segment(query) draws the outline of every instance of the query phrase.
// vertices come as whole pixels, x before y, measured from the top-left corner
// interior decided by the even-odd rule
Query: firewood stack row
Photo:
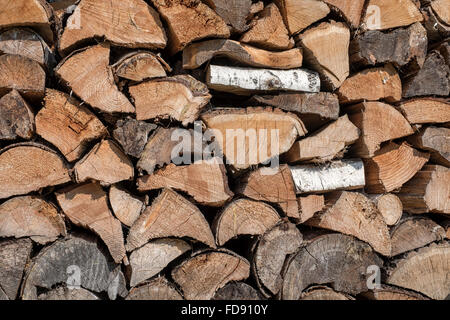
[[[0,0],[0,299],[124,299],[135,300],[172,299],[340,299],[448,299],[450,292],[450,68],[450,0],[268,0]]]

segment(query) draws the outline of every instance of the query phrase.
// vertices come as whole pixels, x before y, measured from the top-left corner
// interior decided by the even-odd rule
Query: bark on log
[[[435,42],[450,37],[450,25],[443,22],[433,9],[430,7],[425,7],[421,9],[421,11],[424,19],[423,24],[427,31],[429,40]]]
[[[403,212],[403,207],[402,203],[400,199],[397,195],[390,193],[379,195],[369,195],[369,197],[375,204],[382,215],[385,221],[388,226],[393,226],[397,224],[400,220],[402,216]]]
[[[398,106],[399,110],[403,113],[406,119],[412,124],[439,123],[443,123],[450,122],[450,104],[448,101],[430,98],[418,98],[404,101]]]
[[[243,282],[231,282],[226,285],[222,288],[217,291],[212,300],[226,300],[230,301],[231,300],[240,301],[245,300],[243,301],[256,300],[263,300],[262,295],[255,289],[249,285]]]
[[[365,0],[322,0],[333,8],[337,8],[344,18],[350,25],[351,27],[357,29],[360,25],[361,18],[365,4]]]
[[[130,290],[129,294],[126,298],[126,300],[183,300],[181,293],[176,289],[174,285],[170,283],[163,277],[159,277],[141,286],[133,288]]]
[[[431,159],[436,163],[443,166],[450,167],[450,128],[436,127],[432,126],[423,129],[418,133],[408,139],[408,142],[417,148],[425,150],[431,152]]]
[[[165,77],[168,72],[172,71],[171,67],[158,55],[147,51],[137,51],[126,54],[122,57],[112,66],[114,70],[115,75],[121,78],[139,82],[147,79]]]
[[[378,289],[374,289],[361,294],[361,295],[370,300],[385,300],[389,301],[402,300],[400,301],[407,300],[430,300],[422,295],[416,292],[398,288],[391,286],[383,285]]]
[[[82,288],[76,289],[68,289],[68,288],[60,286],[56,288],[49,291],[38,296],[38,300],[44,300],[55,301],[62,300],[66,301],[71,300],[69,301],[76,300],[74,301],[80,300],[84,301],[89,300],[99,300],[101,299],[88,290]]]
[[[122,222],[125,226],[131,227],[138,218],[142,211],[144,210],[145,206],[143,202],[126,191],[119,188],[112,184],[109,191],[109,201],[113,212],[117,219]]]
[[[226,23],[230,27],[232,32],[237,33],[241,33],[246,31],[250,26],[247,20],[253,15],[253,5],[251,0],[204,0]]]
[[[14,89],[11,92],[0,98],[0,140],[14,140],[18,138],[29,139],[33,138],[35,127],[35,121],[33,112],[29,105],[22,97],[19,92]]]
[[[323,195],[310,195],[306,196],[297,198],[299,210],[298,217],[295,218],[299,224],[304,223],[318,212],[322,211],[325,205],[325,200]]]
[[[450,25],[450,2],[447,0],[435,0],[431,2],[431,7],[436,14],[445,24]]]
[[[324,301],[331,300],[335,301],[342,300],[340,301],[351,300],[355,300],[349,295],[337,292],[330,288],[325,286],[313,286],[304,291],[301,295],[299,299],[300,300],[311,300],[315,301],[317,300]]]

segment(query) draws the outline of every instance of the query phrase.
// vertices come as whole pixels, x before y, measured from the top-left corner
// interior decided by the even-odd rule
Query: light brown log
[[[349,113],[349,118],[361,131],[361,135],[358,141],[352,147],[351,151],[353,155],[364,158],[371,157],[379,150],[382,143],[413,134],[414,132],[409,123],[398,110],[387,104],[380,102],[365,102],[346,108],[345,111]]]
[[[169,29],[169,37],[168,50],[172,55],[184,49],[185,46],[192,42],[207,38],[228,38],[230,35],[230,31],[224,20],[205,4],[198,0],[189,0],[185,1],[179,0],[152,0],[153,5],[157,8],[161,16],[167,24]]]
[[[231,282],[226,285],[222,288],[218,290],[212,300],[233,300],[240,301],[245,300],[243,301],[254,300],[263,300],[263,298],[259,291],[255,289],[251,286],[243,282]]]
[[[317,163],[321,163],[332,160],[337,157],[342,157],[347,147],[355,142],[359,137],[359,130],[349,119],[347,115],[344,115],[334,122],[308,137],[294,143],[290,150],[286,153],[285,158],[288,163],[303,162],[305,161]]]
[[[397,300],[430,300],[422,295],[416,292],[408,290],[398,288],[393,286],[381,285],[381,288],[375,289],[362,293],[362,296],[370,300],[386,300],[390,301]]]
[[[448,168],[436,165],[427,165],[400,189],[400,193],[398,195],[402,202],[405,211],[411,213],[418,214],[430,212],[448,214],[450,214],[450,169]]]
[[[212,227],[215,235],[217,245],[222,246],[228,241],[241,235],[261,235],[274,226],[279,222],[280,218],[277,212],[269,205],[265,203],[243,198],[234,201],[229,204],[216,216]]]
[[[141,213],[145,207],[144,203],[138,198],[133,196],[126,191],[119,188],[112,184],[109,191],[109,201],[113,212],[117,219],[119,219],[125,226],[131,227],[138,218]]]
[[[0,198],[6,198],[15,195],[21,195],[50,186],[66,183],[70,180],[69,172],[62,158],[54,151],[40,144],[34,143],[21,143],[8,146],[0,151]]]
[[[211,247],[215,248],[214,238],[208,223],[198,208],[182,196],[169,189],[164,189],[158,197],[153,201],[152,205],[146,208],[130,229],[126,243],[126,247],[127,251],[131,251],[145,244],[148,240],[160,238],[173,237],[181,238],[186,237],[203,243]]]
[[[251,46],[234,40],[222,39],[215,39],[194,43],[186,47],[183,51],[183,69],[196,69],[216,56],[228,58],[249,66],[270,68],[279,69],[289,69],[301,67],[303,60],[302,50],[298,48],[277,52],[269,51]]]
[[[128,100],[124,94],[120,92],[114,82],[113,74],[109,63],[110,49],[108,44],[100,44],[86,49],[74,52],[60,63],[55,70],[56,75],[62,79],[73,91],[79,97],[94,108],[106,113],[121,112],[130,113],[134,112],[134,107]]]
[[[207,88],[204,84],[188,75],[179,75],[179,76],[157,79],[138,84],[129,88],[131,96],[134,100],[136,107],[136,116],[137,120],[160,119],[171,118],[179,121],[185,126],[195,121],[203,108],[207,105],[211,97]]]
[[[435,0],[431,2],[431,7],[436,15],[437,15],[442,22],[448,25],[450,25],[450,2],[447,0]]]
[[[122,230],[120,222],[112,214],[109,209],[107,201],[107,195],[98,183],[87,183],[89,184],[79,185],[74,188],[61,190],[56,193],[57,200],[64,213],[70,220],[74,224],[91,230],[100,236],[100,237],[107,246],[112,257],[116,263],[120,263],[125,256],[125,250]]]
[[[448,101],[430,98],[418,98],[404,101],[398,106],[399,110],[403,113],[406,119],[412,124],[439,123],[443,123],[450,122],[450,104]]]
[[[89,109],[84,106],[76,99],[62,92],[51,89],[46,89],[45,104],[43,108],[39,111],[36,117],[36,133],[57,147],[69,162],[79,159],[86,150],[88,144],[93,141],[107,135],[108,131],[102,123]]]
[[[137,287],[131,289],[128,296],[127,295],[126,300],[183,300],[182,295],[178,291],[173,284],[169,283],[164,277],[158,277],[153,280],[141,286]]]
[[[28,139],[32,138],[34,131],[34,125],[35,121],[33,112],[29,105],[14,88],[11,92],[0,98],[0,140],[13,140],[19,138]]]
[[[446,234],[445,235],[446,239],[450,239],[450,219],[448,219],[443,222],[442,223],[442,227],[446,230]]]
[[[402,203],[398,196],[391,193],[376,195],[369,195],[369,197],[375,204],[382,215],[385,221],[388,226],[393,226],[397,224],[400,220],[402,216],[403,212],[403,208]]]
[[[162,24],[156,11],[144,1],[140,0],[81,0],[78,4],[72,15],[68,18],[66,27],[63,32],[59,42],[59,48],[64,54],[78,46],[95,37],[102,37],[115,45],[134,48],[141,47],[153,49],[164,48],[166,44],[167,40]]]
[[[178,166],[171,164],[164,168],[157,171],[153,174],[138,178],[138,187],[139,191],[146,191],[164,188],[171,188],[185,192],[200,204],[211,206],[221,206],[233,196],[233,194],[228,187],[228,183],[224,164],[201,162],[203,163],[195,163],[190,165]]]
[[[313,286],[304,291],[301,295],[299,299],[300,300],[311,300],[315,301],[316,300],[324,301],[331,300],[336,301],[343,300],[341,301],[350,300],[355,300],[350,295],[342,294],[344,293],[337,292],[330,288],[325,286]]]
[[[348,21],[352,28],[357,28],[359,27],[362,14],[365,4],[365,0],[322,0],[333,8],[337,8],[341,14],[342,14],[346,21]]]
[[[407,141],[417,148],[426,150],[431,152],[431,159],[436,163],[450,168],[450,128],[436,127],[432,126],[423,129],[419,132],[413,136],[411,136]]]
[[[181,288],[184,294],[185,299],[190,300],[210,300],[214,295],[216,291],[231,281],[238,281],[248,278],[250,266],[248,261],[232,252],[223,250],[224,251],[212,251],[200,253],[185,261],[171,271],[172,277]]]
[[[325,200],[323,195],[309,195],[307,196],[299,197],[297,198],[299,210],[298,219],[298,223],[303,223],[312,217],[318,212],[322,211],[325,205]]]
[[[47,300],[51,301],[68,300],[84,300],[82,301],[89,300],[99,300],[101,299],[88,290],[82,288],[76,289],[69,289],[65,287],[59,286],[47,292],[38,295],[38,300]]]
[[[371,101],[384,100],[389,103],[393,103],[401,100],[402,96],[402,84],[398,73],[392,65],[387,65],[384,67],[380,67],[363,70],[350,77],[343,83],[338,92],[340,103],[344,104],[360,102],[366,100]]]
[[[126,54],[122,57],[112,66],[116,76],[126,79],[139,82],[148,79],[161,77],[165,77],[172,69],[159,55],[146,51],[137,51]]]
[[[443,22],[433,9],[430,7],[422,7],[421,11],[423,16],[423,24],[427,32],[428,37],[430,41],[437,42],[435,41],[440,41],[449,37],[450,35],[450,25]]]

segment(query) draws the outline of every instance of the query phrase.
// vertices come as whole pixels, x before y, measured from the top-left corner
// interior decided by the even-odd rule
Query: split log
[[[310,29],[306,31],[300,36],[301,44],[304,49],[304,58],[306,63],[319,72],[324,87],[332,91],[340,87],[345,80],[349,75],[349,57],[350,31],[346,25],[342,23],[337,23],[333,21],[322,23],[316,27]],[[314,1],[315,2],[324,4],[322,2]]]
[[[130,229],[126,242],[126,247],[127,251],[131,251],[142,246],[150,240],[160,238],[175,237],[182,238],[186,237],[203,243],[211,247],[215,248],[214,238],[208,223],[199,209],[189,201],[175,192],[169,189],[164,189],[157,198],[153,201],[152,205],[146,208]]]
[[[385,221],[388,226],[393,226],[397,224],[400,220],[402,216],[403,212],[403,207],[402,203],[400,199],[397,195],[390,193],[379,195],[369,195],[369,197],[374,203],[379,211],[382,215]]]
[[[279,7],[291,35],[298,33],[312,24],[317,21],[320,20],[328,15],[330,11],[329,7],[321,1],[311,0],[276,0],[275,2]]]
[[[442,300],[446,299],[450,293],[450,281],[448,274],[450,259],[450,244],[446,242],[438,245],[434,244],[420,249],[416,252],[412,252],[403,259],[396,261],[396,267],[388,271],[388,277],[386,283],[413,290],[423,294],[433,299]]]
[[[283,283],[283,279],[281,274],[284,263],[287,256],[296,252],[302,243],[303,239],[301,234],[297,227],[291,223],[287,222],[282,222],[270,230],[260,237],[255,247],[253,256],[252,267],[253,273],[260,288],[262,293],[267,297],[277,294],[280,290]]]
[[[241,301],[258,300],[262,300],[263,298],[259,292],[255,289],[249,285],[243,282],[231,282],[226,285],[222,288],[217,291],[212,300],[226,300],[231,301],[229,300]]]
[[[3,70],[0,74],[0,95],[3,95],[14,89],[20,92],[23,97],[33,102],[37,102],[43,98],[45,90],[46,76],[45,72],[41,66],[37,62],[26,57],[17,55],[6,54],[0,56],[0,70]]]
[[[113,184],[120,181],[133,179],[134,175],[134,168],[132,162],[127,157],[112,140],[103,140],[96,145],[80,160],[75,164],[74,168],[76,180],[79,183],[92,179],[100,182],[105,185]]]
[[[6,300],[15,300],[17,297],[20,285],[23,277],[24,269],[29,261],[32,248],[32,242],[28,239],[21,239],[17,240],[6,240],[0,241],[0,289],[1,287],[0,297],[2,291]]]
[[[265,163],[288,151],[299,136],[304,136],[307,132],[301,120],[295,115],[291,113],[286,113],[277,109],[267,108],[248,108],[244,109],[230,108],[221,108],[201,114],[201,119],[206,125],[214,137],[228,164],[232,165],[234,169],[239,170],[246,169],[253,165]]]
[[[54,241],[61,235],[66,236],[66,230],[64,222],[57,209],[50,203],[36,196],[24,196],[10,199],[0,205],[0,237],[13,237],[18,238],[25,237],[29,237],[34,241],[43,244]]]
[[[36,117],[36,133],[57,147],[69,162],[79,159],[86,150],[89,143],[108,134],[107,129],[97,117],[86,107],[80,104],[78,100],[62,92],[47,88],[45,98],[45,105],[38,113]]]
[[[444,24],[450,25],[450,2],[447,0],[435,0],[430,3],[431,7],[435,13]]]
[[[228,92],[236,94],[244,95],[262,91],[264,92],[271,91],[289,91],[312,92],[320,92],[320,78],[316,72],[303,69],[280,70],[270,69],[259,69],[213,65],[209,65],[207,70],[206,81],[209,88],[223,92]]]
[[[418,133],[408,139],[408,142],[417,148],[426,150],[431,152],[431,159],[436,163],[450,168],[450,129],[448,128],[430,126],[422,130]]]
[[[133,251],[130,256],[130,267],[131,271],[130,286],[133,287],[156,275],[166,267],[170,262],[191,249],[191,246],[185,241],[178,239],[173,239],[163,238],[150,242],[143,246]]]
[[[89,184],[79,185],[74,188],[61,190],[56,193],[57,200],[64,213],[70,220],[74,224],[88,229],[98,234],[107,246],[112,257],[116,263],[120,263],[125,256],[125,250],[122,230],[120,222],[113,216],[109,209],[107,199],[107,195],[98,183],[87,183]]]
[[[389,301],[398,300],[430,300],[422,295],[416,292],[403,289],[391,286],[381,285],[381,288],[375,289],[362,293],[362,296],[370,300],[385,300]]]
[[[368,30],[383,30],[410,25],[416,22],[421,22],[423,18],[416,4],[411,0],[400,0],[396,1],[386,0],[369,0],[368,3],[366,12],[363,21],[363,29]]]
[[[200,112],[209,102],[211,97],[206,86],[201,82],[196,80],[187,74],[178,76],[153,80],[132,86],[129,89],[131,95],[134,100],[136,108],[136,116],[137,120],[145,120],[157,118],[172,118],[181,122],[185,126],[193,122],[197,119]]]
[[[173,269],[171,274],[176,283],[180,286],[184,294],[185,299],[190,300],[209,300],[214,296],[216,291],[231,281],[237,281],[247,279],[250,271],[250,266],[248,261],[241,257],[229,251],[224,250],[220,251],[212,251],[200,253],[185,261]]]
[[[435,99],[431,98],[416,98],[401,103],[398,107],[400,110],[411,124],[439,123],[450,122],[450,103],[444,100]]]
[[[344,159],[317,166],[315,165],[306,165],[290,166],[295,188],[297,194],[310,193],[322,193],[337,190],[350,190],[363,188],[365,186],[364,167],[362,160],[350,160]]]
[[[220,207],[234,195],[229,188],[224,164],[201,162],[203,163],[195,163],[190,165],[178,166],[171,164],[164,168],[157,171],[153,174],[138,178],[138,191],[146,191],[164,188],[171,188],[185,192],[193,198],[198,203],[204,205]]]
[[[164,277],[159,277],[143,285],[132,289],[131,289],[128,296],[127,295],[126,300],[146,300],[144,301],[153,300],[183,300],[182,295],[178,291],[173,284],[169,283]]]
[[[9,299],[5,292],[0,288],[0,301],[2,301],[9,300]]]
[[[325,286],[313,286],[304,291],[301,295],[299,299],[300,300],[311,300],[315,301],[318,300],[323,301],[332,300],[336,301],[355,300],[349,295],[337,292],[330,288]]]
[[[18,138],[31,139],[34,134],[34,125],[35,121],[33,112],[29,105],[14,88],[11,92],[0,98],[0,140],[14,140]]]
[[[22,300],[34,300],[38,298],[38,288],[43,289],[50,289],[58,284],[64,283],[71,286],[78,287],[99,293],[108,291],[113,286],[117,286],[116,278],[120,273],[120,267],[117,267],[111,259],[98,244],[96,240],[92,238],[73,237],[62,240],[56,242],[50,246],[43,249],[33,260],[27,269],[22,288]],[[120,289],[119,293],[124,292]]]
[[[428,40],[435,42],[450,37],[450,25],[443,22],[433,9],[430,7],[425,7],[421,9],[421,11],[424,19],[423,23],[428,35]]]
[[[94,37],[101,37],[116,45],[134,48],[141,47],[153,49],[164,48],[166,44],[167,40],[162,24],[156,11],[144,1],[140,0],[81,0],[78,4],[72,15],[68,18],[66,27],[63,32],[59,42],[59,48],[61,52],[66,53],[81,45]],[[98,13],[101,13],[100,18]]]
[[[398,195],[402,202],[405,211],[409,213],[418,214],[430,212],[437,213],[450,214],[450,169],[448,168],[436,165],[426,165],[417,174],[400,189],[400,193]]]
[[[57,153],[50,149],[42,145],[35,143],[21,143],[8,146],[0,151],[0,199],[7,198],[14,195],[20,195],[35,191],[46,187],[65,183],[70,181],[69,173],[65,163]]]
[[[344,18],[351,26],[351,27],[356,29],[360,26],[360,22],[363,10],[365,6],[365,0],[322,0],[333,8],[337,8]]]
[[[366,100],[371,101],[384,100],[390,103],[392,103],[400,101],[402,97],[402,84],[399,75],[393,66],[389,64],[384,67],[372,68],[361,71],[350,77],[343,83],[338,92],[340,103],[344,104],[360,102]]]
[[[298,206],[296,197],[294,184],[290,170],[288,166],[281,164],[277,173],[268,175],[264,173],[264,168],[253,171],[243,177],[237,187],[236,193],[244,195],[252,199],[260,201],[266,201],[278,205],[288,217],[298,217]]]
[[[184,49],[185,46],[192,42],[207,38],[228,38],[230,35],[230,31],[224,20],[209,7],[201,1],[195,0],[181,1],[183,0],[152,0],[153,5],[156,7],[160,14],[167,24],[169,29],[169,40],[168,49],[170,54],[174,54]]]
[[[300,224],[305,222],[312,217],[318,212],[322,211],[325,206],[325,200],[323,195],[310,195],[306,196],[297,198],[299,210],[299,213],[297,219]]]
[[[79,51],[75,51],[58,65],[55,70],[56,75],[60,77],[73,91],[77,95],[84,101],[100,111],[109,113],[118,112],[130,113],[134,112],[134,107],[128,100],[124,94],[120,92],[114,82],[113,74],[109,63],[110,49],[108,44],[101,44]]]
[[[222,246],[228,241],[241,235],[261,235],[274,226],[281,220],[277,212],[269,205],[262,202],[245,199],[238,199],[227,205],[215,218],[212,228],[214,231],[217,246]]]
[[[391,256],[395,256],[409,251],[423,247],[433,242],[443,240],[445,237],[445,230],[431,219],[420,217],[411,217],[403,220],[391,230],[392,249]]]
[[[43,300],[56,301],[60,300],[69,301],[76,300],[74,301],[81,300],[85,301],[88,300],[99,300],[101,299],[88,290],[82,288],[68,289],[68,288],[60,286],[47,292],[43,293],[38,296],[38,300]]]
[[[129,53],[120,58],[112,67],[116,76],[125,79],[139,82],[148,79],[161,77],[165,77],[172,69],[160,56],[146,51],[138,51]]]
[[[317,163],[323,163],[332,160],[337,157],[342,157],[347,147],[355,142],[359,137],[359,129],[349,120],[347,115],[346,115],[339,118],[339,119],[310,136],[294,143],[291,148],[284,157],[288,163],[292,163],[305,161]]]
[[[429,160],[429,155],[418,151],[410,147],[406,142],[399,145],[392,142],[387,145],[378,151],[374,157],[369,159],[364,159],[364,163],[366,175],[366,190],[370,193],[381,193],[390,192],[399,188],[413,177],[425,164]]]
[[[252,28],[243,35],[240,40],[242,42],[257,46],[271,50],[284,50],[292,48],[294,45],[293,39],[289,37],[289,34],[279,10],[275,4],[271,3],[265,7],[256,20]]]
[[[225,57],[245,65],[256,67],[279,69],[289,69],[301,67],[303,60],[302,49],[296,48],[290,50],[278,52],[274,52],[261,49],[242,43],[233,40],[223,39],[215,39],[191,44],[183,50],[183,69],[195,69],[217,56],[220,57]]]
[[[442,224],[443,228],[446,230],[446,234],[445,235],[446,239],[450,239],[450,219],[445,220]]]
[[[123,119],[117,121],[113,133],[113,137],[119,142],[126,154],[130,155],[139,159],[147,143],[149,133],[156,129],[158,127],[156,125],[137,120],[128,117],[122,120]]]
[[[414,134],[414,131],[409,123],[398,110],[391,106],[380,102],[364,102],[347,108],[344,110],[349,113],[349,118],[361,131],[361,135],[358,141],[352,147],[351,151],[354,156],[364,158],[373,157],[376,151],[380,149],[380,145],[384,142]]]
[[[232,32],[237,33],[241,33],[246,31],[250,26],[247,21],[251,17],[253,13],[253,5],[251,0],[206,0],[205,2],[222,18],[231,29]]]
[[[131,227],[138,218],[141,213],[145,207],[144,202],[137,198],[133,196],[129,193],[119,188],[112,184],[109,191],[109,201],[113,212],[117,219],[125,225]]]
[[[374,253],[369,245],[352,237],[340,234],[328,234],[316,238],[298,252],[288,263],[283,281],[283,286],[280,296],[282,300],[299,300],[303,291],[313,284],[329,284],[334,290],[345,293],[352,294],[357,294],[361,292],[367,291],[367,268],[374,265],[381,268],[384,262]]]

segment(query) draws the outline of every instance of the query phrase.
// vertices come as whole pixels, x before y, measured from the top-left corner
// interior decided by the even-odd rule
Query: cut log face
[[[224,108],[202,113],[201,118],[216,139],[219,147],[226,159],[227,163],[231,165],[238,170],[246,169],[253,165],[267,162],[290,149],[297,137],[305,135],[307,131],[302,122],[298,117],[293,114],[282,112],[278,109],[266,108],[248,108],[244,109],[228,108]]]
[[[353,155],[364,158],[373,157],[376,151],[380,149],[381,143],[414,134],[413,129],[409,123],[398,110],[391,106],[380,102],[365,102],[347,108],[344,110],[350,113],[349,118],[361,131],[361,137],[352,147],[351,151]]]
[[[185,241],[178,239],[159,239],[148,243],[142,247],[135,250],[131,253],[130,258],[131,275],[130,286],[133,287],[152,277],[160,272],[172,261],[187,251],[191,250],[191,246]]]
[[[190,300],[210,300],[214,295],[216,291],[231,281],[237,281],[247,279],[250,271],[250,266],[248,261],[241,257],[228,251],[213,251],[198,254],[174,268],[172,272],[172,277],[181,288],[184,294],[185,299]]]
[[[339,10],[339,11],[344,17],[348,21],[352,28],[357,28],[359,27],[363,9],[365,5],[365,0],[322,0],[326,3]]]
[[[222,246],[228,241],[241,235],[261,235],[274,226],[279,222],[280,218],[277,212],[269,205],[261,202],[245,199],[238,199],[228,205],[217,215],[213,224],[213,228],[215,235],[217,245]]]
[[[245,95],[257,92],[282,91],[320,92],[320,78],[316,72],[303,69],[280,70],[270,69],[257,69],[238,67],[223,66],[213,65],[209,65],[206,76],[206,81],[209,88],[219,91],[232,93],[236,94]]]
[[[215,247],[214,238],[208,223],[198,208],[182,196],[169,189],[164,189],[160,195],[153,201],[152,205],[146,208],[130,229],[127,239],[126,247],[127,251],[131,251],[144,245],[148,240],[160,238],[173,237],[183,238],[184,237],[190,238],[203,243],[211,247]]]
[[[424,296],[413,291],[398,288],[385,285],[381,285],[381,288],[368,291],[362,294],[364,297],[370,300],[385,300],[389,301],[402,300],[400,301],[407,300],[430,300]]]
[[[363,188],[365,186],[364,167],[362,160],[350,160],[344,159],[317,166],[315,165],[305,165],[289,166],[295,186],[296,194],[311,193],[322,193],[337,190],[350,190]]]
[[[436,14],[445,24],[450,25],[450,4],[448,0],[435,0],[431,2],[431,6],[433,10]]]
[[[415,218],[408,218],[403,220],[391,230],[392,251],[391,256],[396,256],[405,252],[420,248],[429,244],[432,242],[443,240],[445,236],[445,230],[431,219],[414,217]]]
[[[107,246],[111,255],[116,263],[120,263],[125,255],[124,243],[122,229],[119,220],[115,219],[109,209],[107,199],[107,195],[98,183],[90,183],[75,187],[69,190],[62,190],[56,194],[57,200],[64,213],[70,220],[74,224],[88,229],[98,234]]]
[[[178,166],[171,164],[164,168],[157,171],[153,174],[138,178],[138,189],[141,191],[146,191],[164,188],[171,188],[185,192],[193,198],[197,202],[204,205],[220,207],[234,195],[228,187],[228,183],[224,165],[222,164],[201,162],[203,163],[195,163],[190,165]]]
[[[354,143],[359,137],[359,129],[349,120],[347,115],[345,115],[321,130],[306,138],[294,143],[285,156],[287,162],[290,163],[305,161],[317,163],[321,163],[332,160],[337,157],[342,157],[346,147]]]
[[[400,101],[402,97],[402,84],[398,73],[392,65],[388,65],[384,67],[367,69],[366,69],[350,77],[343,83],[338,92],[340,103],[346,104],[360,102],[364,100],[372,101],[385,100],[390,103],[392,103]]]
[[[60,286],[45,293],[39,295],[37,300],[43,300],[56,301],[60,300],[69,301],[76,300],[74,301],[81,300],[85,301],[88,300],[101,300],[97,296],[88,290],[81,288],[70,289],[65,287]]]
[[[74,98],[62,92],[51,89],[46,89],[45,104],[36,117],[36,130],[37,134],[57,147],[69,162],[79,159],[86,150],[87,144],[108,134],[106,127],[101,122],[89,109],[82,105]]]
[[[183,1],[181,0],[152,0],[153,5],[156,7],[162,17],[168,25],[169,29],[169,50],[172,55],[184,49],[186,45],[192,42],[206,38],[228,38],[230,35],[230,31],[224,20],[205,4],[200,1],[194,0]]]
[[[398,107],[408,121],[412,124],[439,123],[443,123],[450,122],[450,103],[443,100],[434,99],[430,98],[418,98],[402,102]]]
[[[72,14],[67,21],[67,25],[59,41],[59,48],[62,52],[66,52],[94,37],[102,37],[116,45],[133,48],[140,47],[155,49],[165,47],[167,40],[162,24],[156,11],[142,0],[81,0]],[[99,20],[99,13],[101,13],[101,17]]]
[[[128,100],[124,94],[120,92],[115,84],[113,74],[109,62],[110,49],[108,44],[103,44],[94,46],[81,51],[76,51],[65,59],[56,67],[55,72],[73,91],[77,95],[83,100],[94,108],[107,113],[119,112],[130,113],[134,112],[134,107]]]
[[[391,242],[388,228],[383,217],[377,208],[367,197],[360,193],[344,191],[327,195],[325,205],[326,209],[306,222],[307,225],[318,227],[340,232],[357,238],[370,244],[375,251],[385,256],[390,256],[391,252]]]
[[[19,91],[23,97],[32,101],[37,101],[43,98],[45,89],[46,75],[42,67],[35,61],[23,56],[8,54],[0,55],[0,70],[3,70],[0,74],[0,95],[4,95],[12,89]]]
[[[16,195],[26,194],[46,187],[65,183],[70,181],[69,172],[62,158],[54,151],[42,145],[34,143],[22,143],[8,146],[0,151],[0,199]]]
[[[291,173],[287,165],[280,165],[279,171],[275,174],[269,175],[264,174],[264,167],[251,172],[239,182],[237,193],[244,195],[254,200],[271,202],[278,205],[288,217],[298,217],[298,206],[296,198],[294,184]]]
[[[253,6],[251,0],[206,0],[205,2],[231,27],[231,31],[237,33],[241,33],[246,31],[250,27],[247,22],[248,18],[253,14]]]
[[[127,54],[112,66],[116,75],[125,79],[139,82],[148,79],[167,76],[166,71],[171,71],[170,66],[159,56],[150,52],[138,51]]]
[[[450,129],[431,126],[426,128],[422,130],[418,133],[408,139],[411,144],[420,149],[423,149],[431,152],[431,159],[436,163],[450,168]]]
[[[185,126],[195,121],[201,110],[208,104],[211,97],[205,85],[189,76],[178,76],[174,77],[153,80],[136,85],[129,88],[131,96],[133,97],[136,107],[136,116],[137,120],[145,120],[157,118],[171,118],[180,121]]]
[[[411,213],[418,214],[430,212],[448,214],[450,214],[450,169],[445,167],[434,165],[427,165],[402,187],[398,195],[402,202],[405,211]]]
[[[401,201],[399,197],[394,194],[389,193],[381,195],[374,195],[368,196],[375,204],[382,215],[387,225],[390,226],[396,225],[400,220],[402,216],[403,212],[403,206]]]
[[[144,203],[139,199],[133,196],[129,193],[113,185],[110,187],[109,194],[109,201],[114,214],[125,226],[131,227],[138,218],[141,213],[144,209]]]
[[[226,57],[245,65],[256,67],[279,69],[287,69],[298,68],[302,66],[303,58],[302,51],[299,47],[290,50],[275,52],[257,48],[234,40],[215,39],[191,44],[183,50],[183,69],[196,69],[217,56],[222,57]]]
[[[32,248],[32,242],[28,239],[20,239],[18,240],[4,240],[0,241],[0,296],[4,294],[6,300],[15,300],[17,296],[25,268],[29,260]]]
[[[397,1],[385,0],[369,0],[362,27],[367,30],[382,30],[405,26],[407,26],[416,22],[421,22],[423,18],[415,3],[411,0],[401,0]]]
[[[290,260],[285,273],[283,281],[283,286],[280,297],[284,300],[298,300],[304,290],[313,284],[330,284],[333,289],[340,292],[352,294],[357,294],[361,292],[367,291],[367,267],[374,265],[382,268],[383,262],[372,250],[368,244],[345,235],[337,234],[330,234],[315,238],[312,242],[302,249]]]
[[[432,299],[443,300],[447,298],[450,293],[450,281],[448,274],[450,259],[450,244],[445,242],[439,245],[433,244],[428,247],[421,248],[417,252],[413,252],[409,254],[403,259],[397,261],[396,267],[391,270],[387,279],[387,283],[416,291],[426,295]]]
[[[91,179],[99,181],[104,184],[107,185],[113,184],[120,181],[133,179],[134,175],[134,168],[132,162],[127,157],[112,140],[103,140],[91,149],[82,159],[78,161],[74,167],[77,182],[83,182]]]
[[[48,242],[55,241],[60,235],[65,236],[66,230],[64,222],[62,218],[58,213],[57,209],[50,203],[40,198],[33,196],[26,196],[22,197],[16,197],[8,200],[0,205],[0,237],[14,237],[18,238],[25,237],[31,237],[31,239],[43,245]]]
[[[329,300],[337,301],[354,300],[351,296],[341,293],[337,292],[330,288],[325,286],[313,286],[304,291],[301,295],[299,299],[300,300],[326,301]]]
[[[423,24],[427,31],[429,40],[434,42],[443,40],[449,37],[450,33],[450,26],[442,21],[431,7],[423,7],[421,10],[424,19]]]
[[[390,143],[378,151],[376,155],[372,158],[364,160],[364,163],[366,175],[366,190],[370,193],[381,193],[390,192],[401,187],[405,183],[413,177],[424,165],[429,160],[429,155],[418,151],[410,147],[405,143],[398,145],[394,143]]]
[[[243,301],[258,300],[263,300],[263,298],[259,291],[255,289],[251,286],[243,282],[231,282],[226,285],[222,288],[218,290],[212,300],[229,300],[240,301],[245,300]]]
[[[318,212],[322,211],[325,206],[325,200],[323,195],[310,195],[306,196],[297,198],[299,210],[298,218],[298,223],[303,223],[312,217]]]
[[[109,286],[114,286],[114,279],[117,277],[119,270],[109,256],[100,249],[96,239],[76,237],[71,237],[64,240],[60,240],[48,247],[42,250],[33,260],[27,269],[22,288],[22,296],[23,300],[34,300],[38,298],[37,294],[38,288],[52,289],[52,287],[58,284],[65,283],[71,286],[80,287],[97,293],[108,291]]]
[[[330,11],[329,7],[321,1],[313,0],[275,0],[283,16],[287,26],[291,34],[295,34],[301,31],[309,26],[315,22],[327,16]]]
[[[128,117],[127,119],[117,121],[113,133],[114,138],[118,141],[124,150],[127,154],[137,158],[140,158],[142,152],[148,140],[149,133],[158,127],[154,124],[146,123],[146,122],[133,119]]]
[[[169,283],[164,277],[159,277],[143,285],[132,289],[131,289],[129,294],[126,298],[126,300],[146,300],[144,301],[153,300],[183,300],[182,296],[175,287],[174,285]]]
[[[13,140],[18,138],[31,139],[34,133],[34,115],[29,105],[16,90],[14,90],[0,98],[0,140]]]
[[[283,280],[281,274],[284,263],[287,255],[295,253],[299,248],[303,240],[301,233],[292,223],[287,222],[283,222],[270,230],[260,237],[253,255],[252,267],[258,284],[262,292],[268,297],[277,294],[281,288]]]

